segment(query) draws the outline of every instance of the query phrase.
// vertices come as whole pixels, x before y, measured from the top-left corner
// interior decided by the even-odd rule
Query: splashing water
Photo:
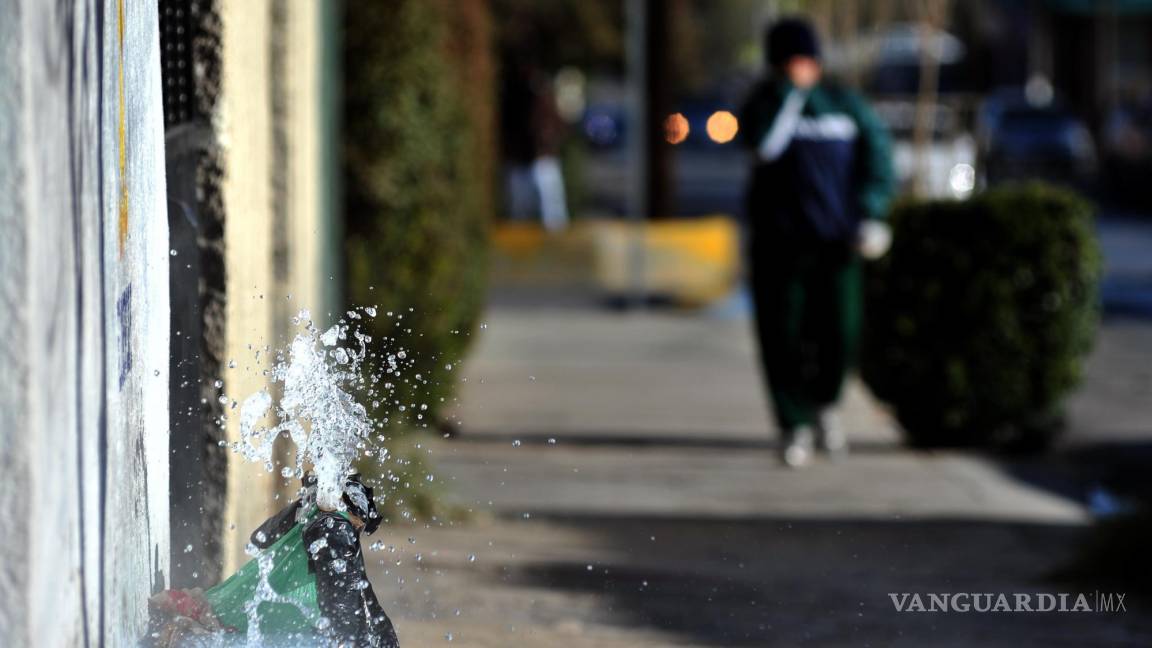
[[[279,404],[275,409],[277,424],[269,426],[260,425],[275,404],[268,390],[262,390],[248,397],[240,408],[240,440],[232,448],[249,460],[263,463],[268,472],[274,470],[273,443],[282,434],[287,434],[295,446],[295,477],[302,477],[309,464],[317,477],[317,504],[324,509],[343,509],[341,499],[344,482],[361,450],[366,448],[373,425],[366,409],[354,397],[355,385],[361,378],[360,367],[368,353],[367,346],[371,339],[357,330],[349,332],[349,325],[341,321],[321,333],[314,325],[307,310],[302,310],[294,320],[305,324],[289,346],[287,358],[280,356],[270,372],[272,382],[282,384],[283,389]],[[342,346],[351,337],[354,342],[351,347]]]
[[[316,328],[307,310],[301,310],[292,322],[301,328],[284,351],[277,354],[276,361],[267,374],[273,384],[281,385],[278,403],[268,389],[258,391],[243,401],[239,415],[240,440],[232,444],[232,449],[250,461],[260,463],[270,472],[275,471],[274,444],[281,436],[289,437],[294,446],[294,466],[282,468],[279,473],[283,478],[302,477],[309,467],[317,478],[316,503],[321,509],[340,510],[345,508],[342,498],[345,479],[362,451],[382,462],[389,456],[386,450],[366,451],[374,423],[365,407],[357,401],[358,385],[365,384],[360,368],[369,354],[370,337],[349,327],[362,318],[351,314],[323,332]],[[239,637],[215,637],[221,646],[248,646],[283,645],[283,637],[270,644],[261,634],[258,609],[262,603],[286,603],[296,606],[322,634],[331,621],[323,617],[312,618],[312,613],[290,598],[279,595],[268,581],[273,567],[273,554],[249,544],[248,553],[258,562],[259,580],[253,599],[244,606],[249,628],[242,642]],[[375,309],[365,308],[364,313],[370,317],[375,316]],[[308,551],[313,554],[322,547],[310,546]],[[399,367],[389,367],[398,373]]]
[[[406,410],[396,391],[397,383],[409,381],[403,376],[416,362],[394,337],[384,336],[381,341],[393,348],[369,351],[372,338],[359,331],[360,323],[377,316],[377,309],[370,306],[347,312],[339,322],[324,330],[317,329],[308,310],[301,310],[292,321],[299,329],[290,343],[275,355],[275,361],[266,373],[273,386],[253,393],[239,405],[239,441],[231,444],[232,450],[284,478],[300,478],[310,469],[316,478],[315,504],[326,510],[345,510],[343,499],[344,481],[361,455],[383,465],[390,461],[402,466],[406,463],[373,441],[373,430],[388,424],[390,414],[383,412],[383,420],[377,422],[361,402],[371,403],[373,410],[390,406],[393,413]],[[211,646],[281,646],[295,644],[261,636],[258,609],[263,602],[297,604],[278,594],[268,582],[273,565],[273,553],[249,545],[249,553],[259,566],[259,579],[253,599],[244,606],[249,628],[245,636],[212,635]],[[277,468],[276,440],[284,436],[295,446],[291,465]],[[313,618],[307,610],[299,608],[324,638],[332,621],[323,617]],[[391,483],[399,482],[400,477],[389,470],[381,477]],[[342,573],[348,566],[337,560],[332,567]],[[324,548],[314,543],[306,549],[312,553]],[[411,408],[426,411],[428,406],[411,403]],[[412,380],[423,381],[421,374],[414,374]],[[375,442],[385,442],[385,436],[376,436]],[[402,315],[387,314],[398,321]],[[368,588],[366,580],[356,584]],[[379,541],[371,548],[381,550]]]

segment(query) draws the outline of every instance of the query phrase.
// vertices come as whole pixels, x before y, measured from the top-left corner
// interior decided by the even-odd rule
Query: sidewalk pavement
[[[1152,615],[1129,594],[1129,612],[1117,615],[1033,614],[902,614],[894,611],[889,592],[1091,592],[1093,584],[1061,582],[1054,575],[1073,558],[1090,522],[1077,467],[1066,462],[1009,461],[973,453],[908,451],[901,445],[893,422],[856,382],[849,386],[842,410],[856,452],[841,464],[820,463],[805,471],[786,471],[775,462],[774,441],[746,320],[651,314],[623,314],[581,309],[500,308],[490,313],[467,371],[458,409],[463,432],[458,439],[431,441],[429,451],[455,502],[475,512],[470,522],[390,529],[385,550],[370,553],[374,581],[406,644],[483,646],[851,645],[1085,645],[1089,644],[1146,645],[1152,641]],[[1073,403],[1074,429],[1088,442],[1141,439],[1143,402],[1138,349],[1152,350],[1152,336],[1140,325],[1108,327],[1081,398]]]

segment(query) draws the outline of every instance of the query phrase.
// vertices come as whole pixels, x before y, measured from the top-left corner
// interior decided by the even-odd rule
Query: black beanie
[[[801,18],[783,18],[771,25],[765,35],[765,50],[767,54],[768,63],[774,67],[779,67],[795,56],[820,57],[820,48],[816,34],[809,22]]]

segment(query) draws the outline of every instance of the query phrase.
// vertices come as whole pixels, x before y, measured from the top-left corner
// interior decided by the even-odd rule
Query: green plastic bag
[[[292,527],[289,531],[226,580],[206,591],[204,595],[221,625],[234,628],[241,633],[247,633],[249,622],[247,608],[250,603],[262,599],[256,610],[259,621],[260,636],[264,638],[314,636],[322,617],[317,601],[316,578],[309,570],[307,549],[303,545],[303,530],[308,522],[301,522]],[[257,594],[261,583],[261,559],[265,560],[268,571],[267,582],[272,591],[270,596]]]

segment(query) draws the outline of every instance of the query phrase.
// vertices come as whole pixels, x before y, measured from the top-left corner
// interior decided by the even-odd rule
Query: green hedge
[[[438,420],[438,410],[450,397],[454,380],[444,367],[461,359],[482,309],[485,283],[490,164],[483,128],[465,102],[491,99],[465,95],[464,86],[483,94],[485,79],[462,81],[467,65],[458,60],[463,56],[487,56],[488,42],[478,41],[477,52],[458,52],[451,37],[458,16],[450,3],[421,0],[344,3],[342,153],[346,222],[345,248],[348,297],[354,305],[376,305],[381,315],[367,324],[376,344],[403,345],[413,363],[395,394],[403,403],[427,403],[424,422]],[[390,423],[409,427],[417,410],[410,408],[404,413],[392,412]],[[401,322],[383,315],[388,310],[405,316]]]
[[[1077,384],[1098,325],[1098,282],[1102,265],[1089,204],[1070,192],[1038,183],[993,189],[966,202],[941,201],[903,204],[893,214],[894,245],[886,257],[871,268],[867,281],[866,324],[862,375],[875,394],[892,406],[911,443],[922,446],[993,444],[1039,447],[1051,440],[1062,424],[1062,400]]]

